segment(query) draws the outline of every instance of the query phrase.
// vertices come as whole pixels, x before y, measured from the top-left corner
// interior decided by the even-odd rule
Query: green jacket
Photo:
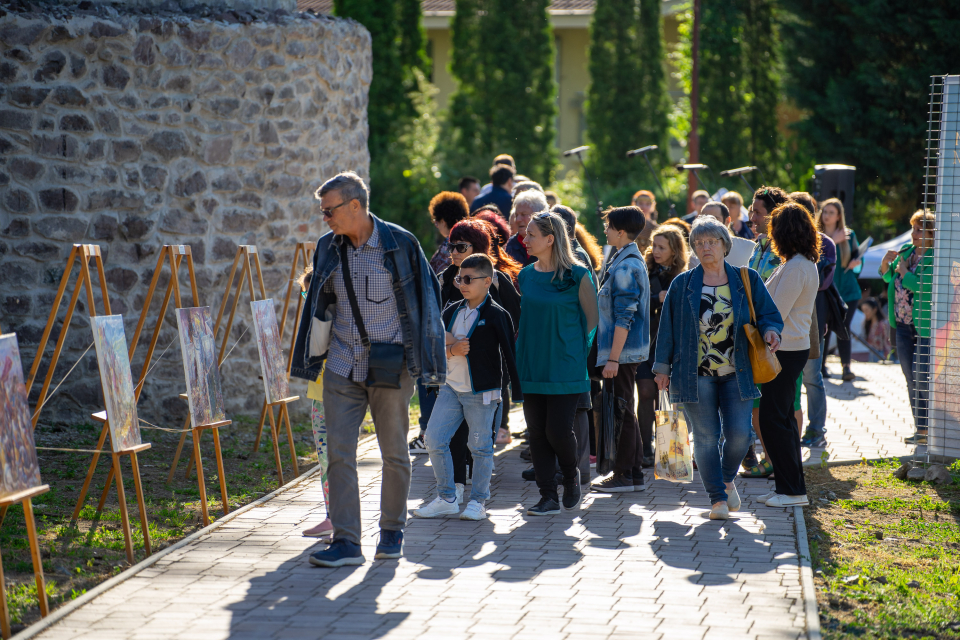
[[[913,323],[920,337],[930,338],[930,332],[932,299],[933,249],[929,249],[921,258],[915,272],[907,272],[902,281],[904,287],[914,294],[912,310],[912,317]],[[882,274],[883,280],[888,283],[888,319],[890,326],[896,328],[897,324],[895,311],[896,297],[896,291],[894,280],[899,263],[903,260],[909,260],[916,248],[911,243],[907,243],[899,250],[898,255],[890,264],[886,272]]]
[[[837,264],[834,276],[834,282],[841,297],[847,304],[859,301],[863,294],[858,281],[859,274],[862,269],[862,261],[861,266],[855,269],[843,268],[840,264],[840,249],[838,245],[837,250]],[[849,238],[847,240],[851,255],[859,249],[859,244],[856,234],[851,229]]]

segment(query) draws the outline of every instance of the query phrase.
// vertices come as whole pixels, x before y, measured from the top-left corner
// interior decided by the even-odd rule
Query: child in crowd
[[[325,508],[327,508],[329,497],[327,470],[327,451],[325,416],[322,395],[323,390],[322,377],[318,376],[316,381],[308,381],[308,388],[307,397],[312,401],[311,414],[312,427],[320,470],[321,482]],[[324,521],[313,527],[303,531],[303,536],[321,538],[325,543],[332,540],[333,528],[331,520],[328,516]],[[301,295],[306,298],[313,271],[312,265],[308,265],[296,280],[301,289]]]
[[[462,301],[449,305],[441,315],[446,328],[447,360],[446,384],[441,388],[427,427],[425,439],[438,486],[438,498],[412,513],[418,517],[429,518],[458,514],[450,441],[464,419],[469,427],[468,445],[473,457],[471,498],[460,518],[466,520],[486,519],[485,502],[488,498],[493,466],[493,436],[500,423],[501,393],[503,374],[501,363],[505,361],[513,386],[514,400],[523,401],[515,360],[514,327],[509,313],[493,301],[489,294],[494,270],[492,261],[486,254],[475,254],[464,259],[454,281],[463,297]]]

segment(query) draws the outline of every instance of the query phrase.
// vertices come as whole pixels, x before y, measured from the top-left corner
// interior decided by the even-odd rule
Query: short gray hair
[[[543,193],[543,189],[540,184],[533,181],[529,180],[515,183],[512,193],[514,197],[525,191],[533,189],[533,190],[537,190]]]
[[[715,238],[721,240],[724,245],[724,256],[729,255],[732,247],[732,241],[729,230],[712,215],[698,217],[694,222],[690,232],[689,241],[690,246],[696,254],[695,243],[699,240],[707,238]]]
[[[360,204],[362,209],[366,210],[368,206],[369,196],[369,189],[361,177],[353,171],[346,171],[340,173],[323,183],[319,189],[315,192],[315,196],[318,200],[323,196],[333,191],[339,192],[344,202],[356,199]]]
[[[513,200],[511,212],[511,216],[516,214],[517,206],[522,204],[531,207],[532,213],[536,213],[548,210],[549,206],[543,193],[535,189],[530,189],[517,195]]]

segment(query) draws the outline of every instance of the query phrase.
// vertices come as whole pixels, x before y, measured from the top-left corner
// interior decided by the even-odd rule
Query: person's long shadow
[[[377,613],[377,599],[384,587],[393,581],[399,561],[393,560],[367,562],[361,566],[326,569],[311,566],[306,558],[321,547],[314,546],[266,574],[252,579],[245,598],[227,607],[232,613],[229,637],[233,640],[260,640],[274,635],[279,628],[284,628],[284,638],[312,638],[357,636],[372,640],[386,635],[406,620],[408,612]]]

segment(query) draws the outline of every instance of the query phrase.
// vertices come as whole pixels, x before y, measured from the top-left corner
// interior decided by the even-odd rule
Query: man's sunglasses
[[[334,210],[335,210],[349,203],[350,199],[327,209],[321,209],[321,213],[324,219],[332,218]]]
[[[474,281],[481,281],[487,278],[489,278],[492,276],[473,276],[465,275],[461,276],[459,275],[454,278],[454,282],[458,285],[464,284],[469,285]]]
[[[451,245],[452,249],[458,253],[465,253],[472,247],[472,243],[462,242],[458,242]]]

